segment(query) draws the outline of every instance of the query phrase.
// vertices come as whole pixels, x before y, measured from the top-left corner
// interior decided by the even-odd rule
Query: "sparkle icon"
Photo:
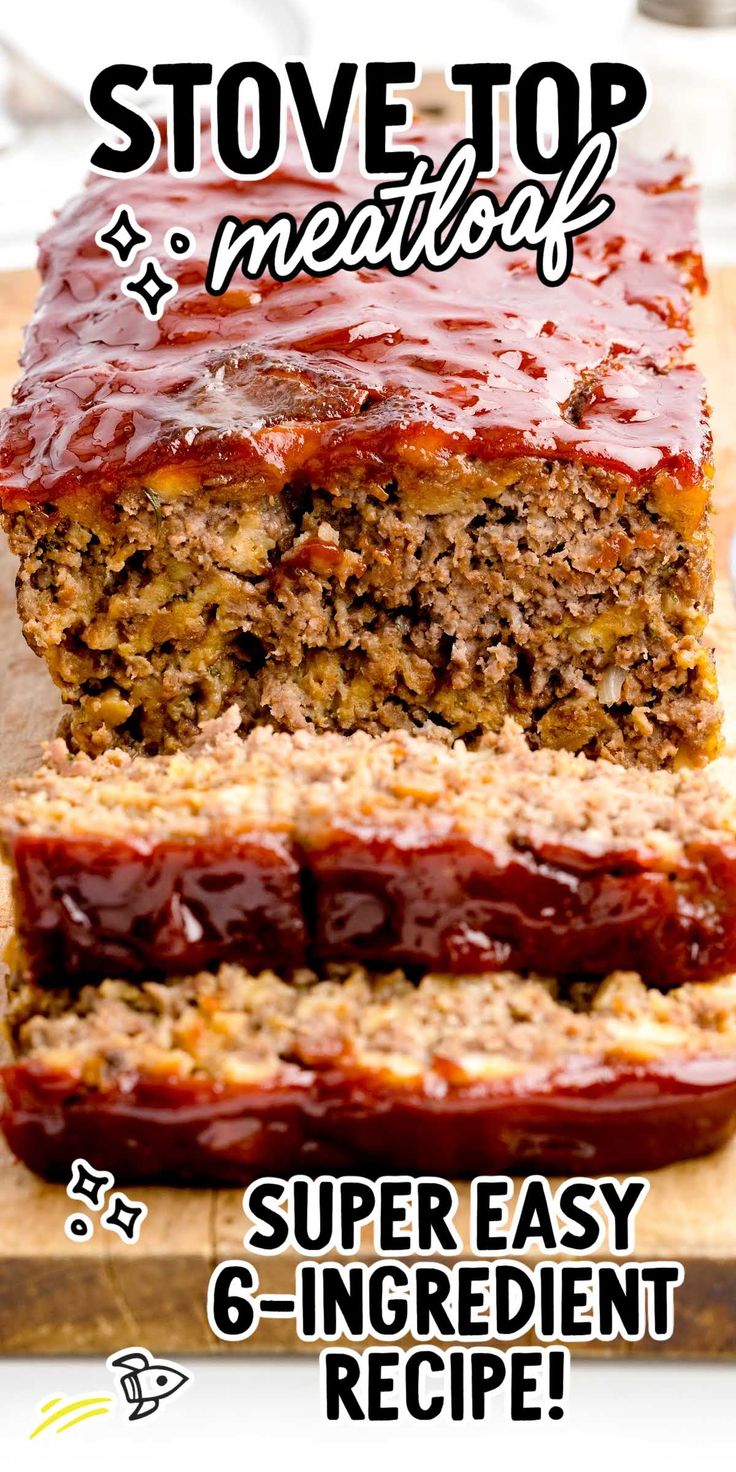
[[[136,276],[127,278],[122,284],[122,290],[137,300],[139,305],[150,320],[157,320],[161,317],[166,301],[178,291],[177,282],[168,277],[154,257],[147,257],[144,261],[141,269]]]
[[[142,249],[151,244],[151,235],[139,227],[133,209],[125,204],[118,208],[106,227],[97,232],[95,239],[96,243],[111,254],[118,266],[126,266],[135,259],[136,254]]]
[[[66,1219],[64,1227],[65,1234],[69,1240],[82,1242],[89,1240],[93,1233],[93,1225],[88,1217],[81,1215],[71,1215]]]
[[[181,258],[190,255],[196,243],[195,238],[191,232],[186,229],[174,227],[166,233],[164,244],[165,251],[170,255]]]
[[[136,1243],[139,1237],[141,1227],[149,1209],[144,1203],[131,1200],[123,1191],[116,1191],[112,1197],[105,1214],[101,1219],[102,1227],[114,1231],[126,1242]]]
[[[92,1206],[94,1210],[100,1210],[104,1204],[105,1194],[114,1183],[114,1176],[108,1171],[96,1171],[84,1158],[80,1157],[73,1162],[71,1179],[66,1189],[66,1194],[73,1200],[83,1201]]]

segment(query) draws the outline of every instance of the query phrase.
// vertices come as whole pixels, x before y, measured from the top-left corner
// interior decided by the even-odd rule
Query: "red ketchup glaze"
[[[286,842],[274,837],[162,845],[155,848],[81,840],[30,838],[16,842],[13,854],[18,929],[30,975],[56,986],[67,981],[191,972],[221,961],[236,960],[253,970],[268,966],[288,968],[304,963],[307,933],[302,915],[298,866]]]
[[[720,1147],[736,1128],[736,1058],[710,1056],[615,1068],[590,1062],[533,1084],[495,1083],[448,1089],[442,1098],[408,1086],[394,1087],[336,1070],[308,1076],[302,1084],[275,1081],[271,1088],[224,1087],[209,1081],[129,1079],[124,1090],[96,1091],[71,1078],[26,1063],[4,1069],[6,1104],[2,1124],[10,1148],[19,1159],[42,1176],[64,1179],[77,1155],[112,1171],[119,1181],[245,1182],[260,1174],[354,1170],[375,1173],[389,1169],[456,1176],[507,1170],[598,1173],[646,1171]]]
[[[139,847],[117,841],[16,838],[12,845],[17,926],[29,978],[42,984],[116,976],[134,978],[192,971],[232,959],[252,969],[268,966],[278,969],[331,960],[473,972],[499,968],[596,975],[619,969],[637,970],[647,981],[663,987],[711,977],[736,968],[736,852],[701,846],[675,874],[656,869],[643,855],[614,853],[593,858],[569,849],[519,853],[509,862],[461,837],[408,840],[333,832],[328,843],[299,852],[285,837],[247,838]]]
[[[285,210],[300,220],[322,197],[339,202],[348,213],[374,186],[360,176],[354,139],[337,180],[311,178],[292,138],[278,171],[260,182],[238,182],[220,173],[204,145],[200,178],[170,178],[163,149],[152,172],[124,182],[93,176],[83,194],[66,206],[41,242],[42,290],[22,355],[24,373],[0,428],[0,498],[8,507],[35,501],[51,505],[81,489],[103,499],[176,462],[197,480],[256,478],[266,489],[277,490],[286,482],[335,485],[347,470],[383,480],[398,478],[407,462],[431,472],[456,451],[487,461],[517,455],[552,457],[615,468],[643,481],[663,469],[684,485],[696,479],[710,450],[701,377],[682,357],[688,340],[690,286],[704,281],[695,233],[695,200],[676,158],[650,164],[624,157],[606,188],[617,202],[611,218],[576,240],[573,274],[561,288],[539,283],[532,254],[491,248],[486,255],[437,273],[424,269],[401,278],[385,270],[343,271],[322,280],[300,275],[286,283],[238,278],[220,299],[205,292],[206,265],[217,224],[224,215],[267,218]],[[124,199],[153,237],[151,249],[180,287],[159,322],[151,322],[120,288],[125,273],[93,239]],[[418,149],[440,161],[461,133],[456,127],[423,125],[411,133]],[[167,258],[163,238],[172,225],[187,225],[196,235],[195,253],[184,261]],[[491,187],[502,200],[517,180],[507,157]]]
[[[322,958],[423,966],[453,972],[508,969],[598,976],[617,969],[638,971],[649,983],[667,987],[715,976],[736,967],[736,853],[705,846],[690,855],[688,866],[675,873],[659,871],[634,853],[609,853],[594,857],[565,848],[520,852],[509,864],[464,838],[447,838],[411,847],[388,839],[367,842],[363,836],[345,834],[307,856],[315,895],[315,952]]]

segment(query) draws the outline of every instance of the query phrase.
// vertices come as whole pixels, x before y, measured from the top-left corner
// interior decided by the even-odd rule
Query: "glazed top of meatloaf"
[[[685,770],[678,773],[631,770],[560,751],[531,749],[512,720],[480,750],[470,751],[459,741],[452,747],[400,732],[378,737],[300,732],[290,735],[259,727],[244,740],[237,735],[238,713],[234,711],[204,726],[198,744],[184,752],[148,757],[115,750],[97,758],[70,754],[60,739],[47,748],[47,763],[34,777],[18,779],[16,798],[3,812],[2,830],[9,849],[22,837],[154,845],[161,842],[275,831],[308,848],[341,831],[390,840],[409,847],[422,840],[460,834],[505,859],[520,847],[578,851],[589,857],[631,854],[660,866],[680,866],[690,853],[711,845],[731,854],[736,843],[736,802],[708,773]]]
[[[383,270],[342,271],[320,281],[303,274],[286,283],[237,277],[221,298],[205,293],[206,264],[217,224],[225,216],[268,218],[285,211],[300,219],[323,197],[349,210],[373,191],[359,171],[354,138],[335,181],[311,177],[292,138],[277,172],[258,182],[237,181],[220,173],[205,144],[198,178],[170,177],[163,147],[152,171],[125,182],[124,199],[153,239],[149,249],[179,286],[158,322],[120,289],[123,276],[137,274],[146,251],[126,273],[94,241],[121,203],[121,181],[95,176],[63,210],[41,242],[42,289],[21,357],[24,371],[0,430],[0,496],[6,506],[54,502],[81,490],[102,498],[141,484],[161,496],[215,484],[247,485],[252,493],[275,492],[287,482],[338,488],[357,477],[372,484],[486,468],[489,484],[502,477],[510,457],[556,458],[610,468],[638,482],[661,473],[686,486],[699,478],[710,448],[701,377],[686,361],[691,288],[704,282],[695,233],[695,197],[681,159],[647,163],[625,156],[604,189],[616,199],[613,215],[574,242],[574,270],[565,284],[551,289],[538,281],[533,253],[498,248],[439,272],[422,269],[402,278]],[[457,126],[416,125],[406,140],[438,162],[462,135]],[[165,232],[183,223],[197,238],[193,255],[173,261],[164,250]],[[484,182],[503,200],[519,176],[505,149],[498,175]]]

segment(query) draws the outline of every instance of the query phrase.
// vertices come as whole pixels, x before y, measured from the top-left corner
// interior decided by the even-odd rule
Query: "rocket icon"
[[[135,1421],[150,1415],[157,1410],[161,1400],[171,1395],[190,1381],[192,1377],[173,1362],[154,1361],[146,1350],[138,1346],[132,1346],[107,1359],[107,1368],[113,1371],[126,1371],[119,1378],[119,1387],[127,1403],[134,1406],[128,1420]]]

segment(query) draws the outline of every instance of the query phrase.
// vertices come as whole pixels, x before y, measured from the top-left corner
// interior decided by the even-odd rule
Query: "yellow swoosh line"
[[[92,1397],[72,1403],[55,1412],[39,1424],[29,1436],[29,1439],[33,1439],[42,1431],[61,1418],[74,1411],[83,1409],[102,1402],[110,1402],[111,1397]]]
[[[57,1427],[57,1435],[62,1432],[89,1418],[109,1413],[109,1406],[102,1406],[95,1409],[87,1410],[70,1422]]]
[[[41,1410],[44,1414],[48,1411],[55,1405],[59,1404],[60,1397],[58,1396],[49,1401],[41,1407]]]

